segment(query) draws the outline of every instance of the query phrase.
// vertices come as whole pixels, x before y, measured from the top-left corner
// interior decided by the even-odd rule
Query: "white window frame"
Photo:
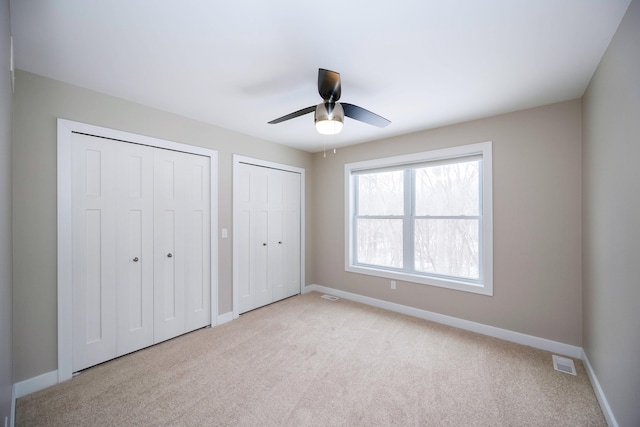
[[[345,271],[373,276],[446,288],[475,293],[489,296],[493,296],[493,251],[492,178],[492,141],[398,156],[357,162],[345,164]],[[426,274],[413,274],[406,272],[355,264],[355,243],[354,238],[355,214],[355,195],[357,191],[354,187],[354,175],[362,171],[386,168],[409,168],[413,165],[428,162],[445,161],[470,156],[481,156],[481,196],[480,207],[481,211],[480,250],[480,280],[468,280],[438,277]]]

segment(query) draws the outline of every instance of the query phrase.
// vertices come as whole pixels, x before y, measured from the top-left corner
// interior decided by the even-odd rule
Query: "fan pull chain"
[[[336,149],[336,142],[335,144],[336,135],[334,132],[332,135],[332,146],[333,146],[332,150],[333,154],[336,154],[337,150]],[[323,158],[326,158],[327,138],[325,138],[327,137],[323,138]]]
[[[336,137],[336,133],[334,133],[333,136],[333,154],[336,154],[336,145],[335,141]]]

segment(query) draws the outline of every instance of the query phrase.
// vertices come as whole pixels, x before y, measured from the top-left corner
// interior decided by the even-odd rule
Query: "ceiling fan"
[[[342,129],[345,116],[368,124],[382,128],[391,123],[390,121],[376,114],[361,107],[347,103],[338,103],[341,95],[340,73],[320,68],[318,74],[318,92],[324,101],[316,106],[311,106],[294,112],[268,122],[270,124],[275,124],[301,116],[315,111],[314,120],[317,131],[322,134],[338,134]]]

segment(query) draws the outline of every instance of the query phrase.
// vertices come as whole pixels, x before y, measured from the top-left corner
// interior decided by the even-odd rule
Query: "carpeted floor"
[[[332,302],[313,292],[258,309],[222,326],[200,330],[87,370],[67,382],[19,399],[16,404],[16,426],[547,426],[607,426],[581,362],[575,359],[577,377],[553,370],[551,353],[343,300]]]

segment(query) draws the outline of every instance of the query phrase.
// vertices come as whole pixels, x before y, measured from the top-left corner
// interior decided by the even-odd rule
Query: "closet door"
[[[210,188],[210,158],[196,155],[185,155],[186,190],[185,188],[186,232],[184,236],[186,240],[185,281],[187,285],[185,294],[186,332],[194,330],[211,324],[211,236],[210,217],[211,213]]]
[[[238,180],[234,184],[234,221],[238,224],[235,228],[237,235],[234,240],[238,257],[236,273],[239,312],[242,313],[299,293],[300,289],[300,174],[242,163],[238,163]]]
[[[286,172],[271,169],[267,169],[268,173],[268,212],[267,217],[268,267],[266,273],[267,277],[268,287],[271,291],[271,297],[269,302],[277,301],[285,297],[283,292],[284,286],[283,239],[283,232],[285,227],[284,206],[285,193],[283,176]]]
[[[285,171],[273,170],[271,181],[275,189],[270,193],[273,195],[269,212],[269,232],[273,235],[270,239],[270,252],[272,271],[270,277],[273,290],[273,302],[282,299],[298,294],[300,289],[300,174]]]
[[[113,358],[117,356],[117,293],[115,264],[116,260],[116,211],[115,207],[116,191],[115,175],[116,153],[115,145],[99,138],[74,133],[72,143],[72,191],[73,207],[72,211],[73,281],[73,371],[77,371]]]
[[[153,344],[153,149],[145,146],[75,134],[73,148],[73,185],[74,215],[73,219],[74,277],[73,295],[74,301],[74,371],[80,370],[112,358],[132,352]]]
[[[113,141],[109,143],[116,147],[116,196],[115,200],[117,229],[116,234],[117,253],[116,260],[117,292],[117,356],[123,355],[153,344],[153,293],[154,289],[153,266],[153,152],[153,148],[141,145]]]
[[[72,145],[72,169],[73,325],[73,359],[72,368],[74,372],[211,324],[210,177],[210,161],[208,157],[188,154],[74,133]]]
[[[210,324],[210,240],[209,159],[201,156],[156,149],[154,163],[154,216],[155,220],[154,233],[154,341],[159,342]]]
[[[212,223],[216,218],[210,206],[217,201],[211,198],[212,168],[216,169],[216,155],[213,151],[72,122],[59,120],[58,225],[60,247],[58,263],[58,292],[59,374],[66,379],[72,373],[211,324],[212,288],[216,283],[212,257]],[[175,151],[183,148],[192,152]]]
[[[283,269],[283,292],[282,297],[284,298],[299,294],[301,289],[301,189],[301,179],[300,174],[294,173],[286,173],[283,180],[284,194],[285,194],[283,206],[283,232],[282,241],[283,253],[282,257]]]
[[[272,291],[269,286],[268,273],[268,214],[269,186],[269,169],[240,163],[239,167],[238,182],[233,184],[237,187],[234,194],[236,206],[234,221],[238,222],[236,229],[238,233],[237,240],[240,267],[238,271],[239,291],[239,309],[242,313],[272,302]]]

